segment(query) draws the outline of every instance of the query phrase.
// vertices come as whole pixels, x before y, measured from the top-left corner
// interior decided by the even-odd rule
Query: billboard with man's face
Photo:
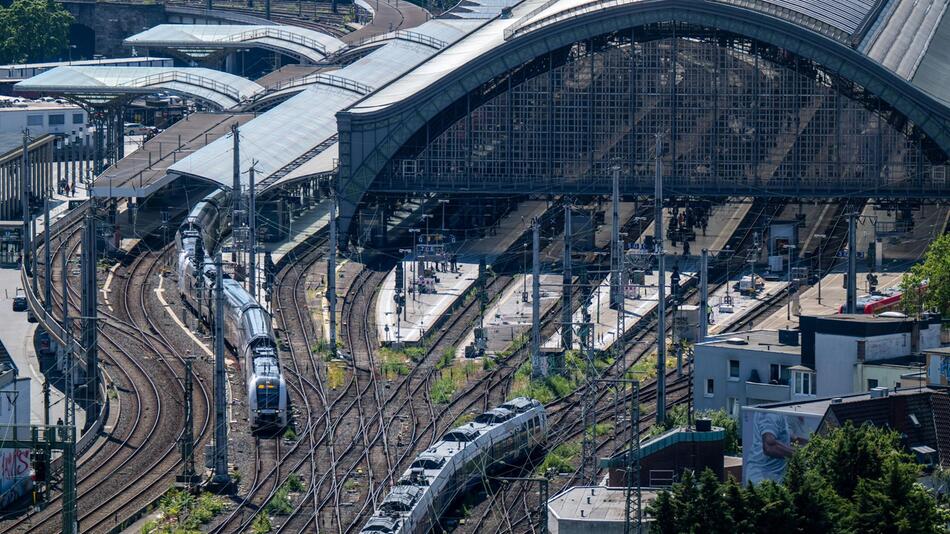
[[[804,445],[820,424],[823,415],[742,406],[743,483],[757,483],[766,479],[781,482],[783,478],[788,459],[794,454],[797,448]]]

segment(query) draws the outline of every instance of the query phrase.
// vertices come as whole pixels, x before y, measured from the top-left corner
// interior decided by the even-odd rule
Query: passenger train
[[[270,314],[235,280],[225,277],[222,286],[224,298],[224,330],[226,340],[240,357],[245,371],[248,405],[248,415],[252,428],[279,428],[286,426],[288,418],[287,391],[277,353],[277,345]],[[180,227],[176,237],[178,256],[177,272],[180,295],[202,319],[213,325],[214,312],[214,288],[216,281],[216,270],[211,257],[218,246],[225,224],[229,194],[219,190],[206,197],[193,208]]]
[[[363,534],[407,534],[428,532],[437,527],[440,519],[455,499],[483,479],[485,475],[523,462],[536,449],[545,445],[547,433],[546,413],[542,404],[534,399],[518,397],[480,415],[471,422],[448,431],[440,440],[418,455],[361,530]]]

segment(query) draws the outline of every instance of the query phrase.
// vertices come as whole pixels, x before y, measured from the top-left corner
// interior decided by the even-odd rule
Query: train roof
[[[362,532],[383,532],[385,533],[394,532],[401,526],[401,518],[379,515],[375,515],[369,519],[361,531]]]
[[[417,485],[403,485],[401,486],[395,486],[384,500],[380,506],[380,510],[387,512],[409,512],[422,496],[425,492],[425,488]]]
[[[501,408],[508,409],[516,413],[522,413],[534,407],[542,405],[535,399],[524,397],[518,397],[507,401],[498,407]]]

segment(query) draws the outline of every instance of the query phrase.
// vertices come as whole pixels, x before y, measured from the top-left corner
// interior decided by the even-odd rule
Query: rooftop
[[[569,488],[551,498],[548,502],[548,512],[558,519],[601,521],[624,521],[626,506],[626,490],[622,488],[609,488],[601,486],[579,486]],[[642,500],[644,508],[657,497],[657,490],[643,488],[642,493]]]
[[[846,404],[863,402],[873,399],[876,392],[864,392],[843,396],[833,397],[809,400],[757,405],[754,409],[770,410],[793,413],[803,413],[817,415],[824,415],[832,404]],[[907,388],[909,389],[889,390],[887,397],[913,396],[925,393],[939,393],[939,391],[931,388]]]
[[[775,330],[753,330],[736,333],[724,334],[714,339],[701,344],[702,345],[739,350],[769,351],[797,355],[801,353],[801,346],[782,344],[779,340],[779,332]]]

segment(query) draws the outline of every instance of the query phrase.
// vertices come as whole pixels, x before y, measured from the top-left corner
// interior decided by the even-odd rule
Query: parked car
[[[140,123],[124,123],[124,134],[128,136],[135,135],[146,135],[154,131],[154,127],[146,126]]]
[[[23,292],[22,288],[17,288],[15,298],[14,296],[12,308],[14,312],[19,312],[26,311],[28,307],[27,300]]]

